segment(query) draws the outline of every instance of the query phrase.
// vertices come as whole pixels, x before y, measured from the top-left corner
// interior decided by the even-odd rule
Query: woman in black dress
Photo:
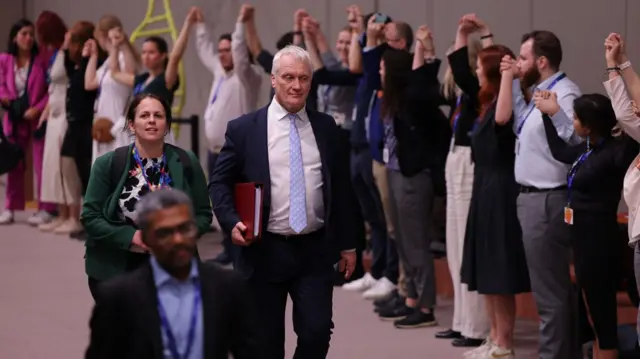
[[[485,295],[486,308],[491,322],[490,338],[472,354],[510,358],[513,354],[512,343],[516,309],[515,294],[530,291],[530,285],[522,239],[516,208],[518,189],[514,176],[515,148],[515,137],[512,127],[512,112],[504,113],[496,104],[505,95],[510,101],[511,93],[499,94],[501,78],[500,61],[504,55],[513,56],[511,50],[501,45],[493,45],[483,49],[478,56],[476,78],[466,66],[452,67],[458,84],[465,94],[478,97],[479,117],[471,135],[473,155],[475,166],[472,196],[466,232],[461,273],[462,282],[467,284],[469,290]]]
[[[546,135],[552,155],[558,161],[573,165],[567,174],[568,192],[567,205],[565,209],[565,223],[570,226],[571,239],[577,283],[582,295],[584,307],[588,313],[600,354],[599,358],[617,358],[617,305],[616,296],[618,280],[617,269],[620,258],[619,247],[611,237],[619,232],[617,214],[625,173],[638,152],[638,144],[632,139],[625,135],[614,137],[611,132],[618,121],[610,100],[606,96],[599,94],[586,94],[574,100],[574,125],[576,133],[587,140],[579,145],[569,145],[560,138],[549,115],[555,113],[559,108],[556,94],[548,91],[541,91],[533,97],[538,109],[542,112]]]

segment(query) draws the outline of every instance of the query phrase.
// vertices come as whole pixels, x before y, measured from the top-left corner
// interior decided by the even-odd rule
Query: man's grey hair
[[[177,189],[161,189],[156,191],[150,192],[143,196],[137,204],[136,207],[137,224],[143,235],[145,234],[152,224],[149,217],[153,214],[161,210],[181,205],[187,205],[189,209],[190,218],[194,220],[194,214],[192,201],[188,195],[182,191]]]
[[[310,72],[313,73],[313,64],[310,56],[308,52],[304,49],[298,46],[294,45],[289,45],[284,48],[278,51],[275,55],[273,61],[271,74],[275,75],[278,73],[280,65],[280,61],[282,57],[288,56],[292,57],[296,60],[302,61],[308,67]]]

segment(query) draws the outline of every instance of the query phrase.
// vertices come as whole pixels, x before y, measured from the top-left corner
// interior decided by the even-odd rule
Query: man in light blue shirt
[[[515,178],[521,187],[517,205],[531,283],[532,290],[540,319],[540,339],[539,358],[544,359],[570,359],[583,357],[577,335],[577,304],[570,276],[570,255],[569,228],[564,222],[564,208],[567,203],[567,176],[568,166],[557,161],[552,157],[545,134],[542,115],[530,100],[535,91],[550,90],[557,93],[560,108],[551,118],[561,138],[568,142],[580,141],[573,131],[573,100],[580,95],[580,89],[559,69],[562,58],[561,41],[550,31],[533,31],[524,35],[518,60],[503,61],[503,67],[509,67],[502,76],[513,76],[513,82],[504,80],[501,90],[513,93],[514,130],[518,138],[516,145]]]
[[[91,320],[91,340],[85,355],[85,359],[105,359],[109,358],[130,359],[138,358],[161,359],[227,359],[230,352],[236,359],[259,359],[262,351],[261,340],[257,330],[253,303],[240,277],[211,263],[202,264],[195,258],[197,229],[195,224],[191,200],[186,194],[176,189],[163,189],[146,194],[137,204],[138,225],[142,234],[142,241],[152,254],[149,265],[102,283],[98,286],[99,295]]]

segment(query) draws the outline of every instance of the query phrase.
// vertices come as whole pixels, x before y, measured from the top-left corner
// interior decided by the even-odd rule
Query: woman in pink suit
[[[9,139],[23,148],[24,152],[28,154],[28,145],[32,146],[33,163],[38,187],[38,199],[41,185],[44,144],[44,128],[38,130],[37,126],[39,118],[48,101],[47,68],[47,61],[39,54],[38,47],[35,42],[34,26],[30,21],[23,19],[14,24],[10,32],[8,52],[0,54],[0,102],[5,110],[5,115],[3,121],[3,130]],[[9,224],[13,222],[15,211],[25,210],[25,166],[23,160],[20,165],[8,173],[7,180],[5,209],[0,215],[0,224]],[[39,210],[29,222],[48,220],[51,212],[55,211],[55,204],[39,203]]]

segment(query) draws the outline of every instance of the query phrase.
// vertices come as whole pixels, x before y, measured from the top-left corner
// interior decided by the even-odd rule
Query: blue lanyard
[[[133,147],[133,155],[139,170],[141,173],[150,191],[155,191],[156,188],[161,189],[170,185],[171,181],[169,174],[165,172],[163,166],[166,162],[166,158],[164,153],[163,153],[161,161],[162,164],[152,164],[155,170],[160,171],[160,176],[159,181],[157,186],[151,183],[148,178],[137,149],[135,145]],[[148,160],[151,161],[151,159]]]
[[[57,50],[56,50],[49,60],[48,66],[47,77],[47,83],[50,84],[51,82],[51,69],[56,59],[58,52]]]
[[[144,83],[139,83],[139,84],[135,86],[133,93],[134,96],[140,94],[144,89]]]
[[[577,172],[579,168],[586,160],[593,151],[593,148],[587,149],[587,151],[583,153],[573,165],[569,171],[567,178],[568,196],[568,203],[570,206],[571,200],[571,192],[574,180]]]
[[[453,133],[454,131],[454,134],[457,129],[458,121],[461,115],[461,110],[460,106],[462,98],[462,95],[461,95],[457,97],[456,101],[456,105],[454,109],[454,111],[458,111],[457,112],[454,117],[453,122]]]
[[[324,105],[324,112],[326,113],[328,109],[329,105],[329,99],[332,87],[331,85],[327,85],[323,95]]]
[[[192,312],[190,322],[189,330],[187,334],[187,341],[185,350],[183,355],[180,355],[174,335],[172,331],[164,308],[159,297],[158,299],[158,307],[161,324],[167,338],[167,343],[169,351],[174,359],[188,359],[195,340],[197,319],[198,319],[200,301],[201,297],[199,284],[194,279],[194,295]]]
[[[218,94],[220,90],[222,84],[225,80],[225,79],[224,75],[218,82],[218,83],[214,91],[214,94],[211,101],[211,104],[215,103],[216,99],[217,101]]]
[[[527,108],[529,110],[520,122],[520,124],[517,129],[516,135],[519,137],[525,123],[535,107],[533,100],[531,100]],[[560,74],[551,84],[550,83],[546,90],[551,90],[558,82],[566,77],[565,73]]]

